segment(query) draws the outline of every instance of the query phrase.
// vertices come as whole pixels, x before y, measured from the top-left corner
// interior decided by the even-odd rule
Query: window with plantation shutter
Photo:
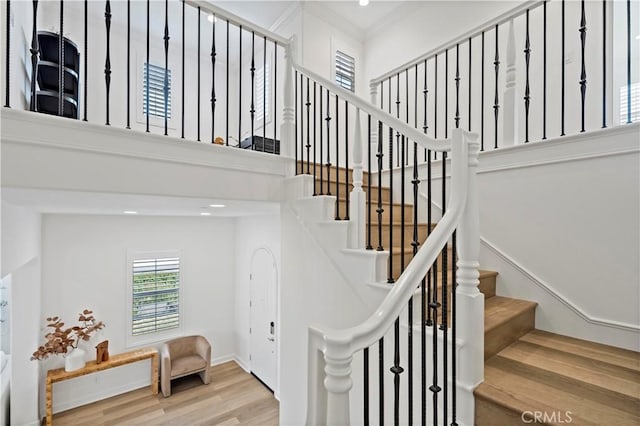
[[[626,123],[629,117],[628,113],[629,103],[631,107],[631,122],[638,122],[640,119],[640,83],[632,83],[630,87],[631,101],[628,103],[628,97],[629,93],[627,85],[620,87],[620,102],[619,117],[620,123]]]
[[[270,114],[270,68],[268,62],[265,67],[258,68],[255,75],[256,77],[255,81],[256,89],[255,105],[256,121],[260,122],[264,121],[265,117],[269,120]]]
[[[165,115],[165,68],[152,64],[148,64],[148,77],[147,74],[147,65],[146,61],[143,65],[142,105],[143,115],[147,115],[147,108],[151,117],[158,117],[164,119]],[[167,70],[167,119],[171,119],[171,69]],[[148,101],[147,100],[147,85],[149,86]]]
[[[355,59],[339,50],[336,50],[335,57],[335,79],[337,84],[347,90],[355,93]]]
[[[180,327],[180,258],[176,256],[167,256],[165,257],[137,257],[132,261],[131,324],[131,335],[137,336]]]

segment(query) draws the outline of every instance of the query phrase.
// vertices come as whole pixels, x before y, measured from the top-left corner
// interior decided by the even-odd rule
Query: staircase
[[[475,389],[475,421],[477,425],[497,426],[530,423],[555,425],[571,423],[585,425],[640,425],[640,353],[555,334],[535,329],[535,312],[538,303],[496,295],[496,280],[498,272],[480,269],[479,288],[485,297],[484,333],[485,339],[485,381]],[[393,279],[397,279],[406,265],[411,261],[413,252],[413,205],[393,203],[394,222],[390,226],[387,215],[390,208],[390,189],[383,186],[380,190],[383,210],[382,245],[386,251],[392,246]],[[340,183],[337,201],[340,219],[346,218],[348,193],[346,192],[345,177],[352,177],[352,170],[323,168],[325,179],[321,190],[319,178],[315,180],[315,194],[336,195],[336,179],[338,173]],[[371,243],[374,249],[378,246],[377,224],[378,188],[372,184],[371,207],[372,232]],[[418,223],[418,242],[424,242],[428,232],[436,224]],[[449,244],[448,273],[450,282],[453,255]],[[363,190],[367,190],[368,174],[363,174]],[[403,214],[405,219],[403,230],[400,218]],[[438,259],[438,266],[442,266],[442,254]],[[326,189],[328,171],[330,190]],[[322,166],[318,165],[316,171],[317,178]],[[438,295],[441,288],[438,281]]]

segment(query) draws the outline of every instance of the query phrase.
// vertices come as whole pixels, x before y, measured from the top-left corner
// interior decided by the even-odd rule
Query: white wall
[[[326,256],[324,251],[288,206],[281,209],[282,247],[282,271],[280,281],[280,363],[283,370],[280,381],[280,423],[284,425],[296,425],[305,423],[307,402],[306,398],[307,390],[308,327],[312,325],[334,328],[342,328],[354,325],[362,321],[371,310],[352,287],[344,280],[344,276]]]
[[[127,249],[155,250],[181,249],[183,322],[182,334],[203,334],[212,343],[212,359],[214,363],[232,359],[234,352],[234,292],[233,285],[235,272],[228,259],[235,251],[235,224],[232,219],[216,218],[126,217],[113,216],[45,215],[43,219],[42,316],[59,315],[70,323],[78,312],[86,307],[94,310],[96,317],[107,324],[101,335],[110,341],[110,352],[117,353],[127,350],[125,341],[127,318],[126,308],[127,280]],[[149,384],[148,363],[144,362],[62,383],[55,388],[54,412],[62,410]],[[95,357],[92,342],[87,345],[88,359]],[[54,361],[60,365],[62,359]]]
[[[251,368],[250,356],[251,352],[249,331],[250,325],[250,310],[249,303],[251,295],[250,290],[250,281],[249,277],[252,259],[256,250],[260,248],[266,249],[274,255],[276,262],[277,275],[280,276],[281,264],[281,247],[280,218],[277,214],[270,216],[251,216],[237,218],[235,222],[236,231],[235,260],[235,324],[234,333],[236,358],[246,370]],[[273,391],[278,392],[277,388]]]
[[[13,424],[38,424],[38,364],[28,360],[39,343],[39,315],[33,315],[33,312],[39,312],[41,280],[40,276],[41,254],[41,215],[29,209],[7,203],[2,201],[2,277],[10,283],[11,289],[9,322],[12,326],[9,339],[12,356],[11,377],[11,403],[13,407],[11,411]]]
[[[536,327],[548,331],[635,350],[640,343],[640,314],[637,308],[640,298],[639,239],[640,195],[637,188],[640,176],[639,126],[634,125],[481,153],[478,180],[482,245],[480,268],[498,271],[498,295],[537,301]],[[433,198],[440,205],[440,160],[433,167]],[[419,175],[426,176],[426,170],[422,167]]]

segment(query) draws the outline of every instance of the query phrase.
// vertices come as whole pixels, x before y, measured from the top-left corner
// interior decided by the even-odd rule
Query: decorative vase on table
[[[85,358],[85,351],[80,348],[74,348],[70,353],[65,356],[65,371],[69,372],[77,370],[82,368],[86,365]]]

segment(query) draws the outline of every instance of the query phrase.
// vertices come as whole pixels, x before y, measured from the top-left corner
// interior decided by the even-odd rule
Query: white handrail
[[[199,7],[203,12],[212,14],[216,17],[228,22],[236,26],[242,26],[242,28],[248,31],[253,31],[257,36],[266,37],[270,40],[277,43],[282,46],[288,46],[289,40],[267,29],[265,29],[245,19],[207,1],[199,0],[185,0],[185,3],[194,7]]]
[[[393,77],[407,69],[421,63],[425,60],[429,59],[437,53],[443,52],[447,49],[454,47],[458,44],[465,42],[470,38],[476,37],[486,30],[505,23],[517,16],[523,13],[528,9],[533,9],[540,6],[545,2],[542,0],[528,0],[502,14],[479,25],[452,40],[448,41],[405,63],[377,77],[370,80],[370,84],[376,85],[390,77]]]
[[[467,165],[468,151],[468,145],[463,142],[463,130],[457,129],[453,131],[458,135],[452,149],[452,187],[450,204],[444,216],[438,223],[423,245],[398,279],[394,284],[391,290],[373,314],[361,324],[348,329],[338,330],[317,330],[324,334],[326,343],[340,344],[342,342],[348,342],[350,351],[356,352],[370,346],[379,340],[388,330],[414,294],[417,285],[428,272],[458,224],[462,215],[467,197],[467,183],[468,169]]]
[[[424,148],[439,152],[447,152],[451,151],[451,139],[447,139],[437,140],[421,132],[373,105],[325,78],[315,73],[292,61],[293,68],[299,72],[327,88],[332,92],[346,100],[351,104],[360,109],[364,112],[371,115],[371,117],[388,125],[395,130],[404,135]]]

